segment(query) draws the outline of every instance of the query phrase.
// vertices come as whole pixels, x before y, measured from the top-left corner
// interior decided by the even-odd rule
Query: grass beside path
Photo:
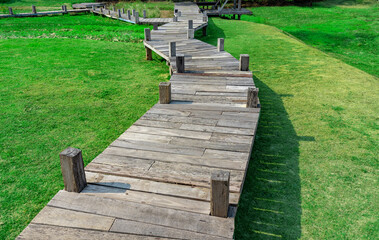
[[[377,114],[379,110],[379,87],[377,78],[347,64],[284,34],[274,27],[242,21],[232,21],[212,18],[209,27],[209,35],[201,39],[216,45],[218,37],[225,37],[225,50],[237,57],[241,54],[250,54],[250,67],[254,72],[254,79],[258,87],[262,110],[257,135],[236,221],[236,239],[327,239],[376,239],[378,232],[378,193],[377,189],[379,128]]]
[[[0,239],[14,239],[27,225],[32,219],[63,186],[58,153],[69,146],[82,149],[85,164],[90,162],[154,104],[158,101],[158,83],[167,80],[169,76],[167,66],[158,59],[146,62],[143,44],[139,42],[115,42],[60,38],[56,37],[51,39],[37,38],[27,38],[0,39],[1,68],[0,75]],[[115,20],[111,23],[102,18],[95,20],[86,16],[79,16],[83,20],[78,28],[91,28],[91,22],[96,27],[103,20],[104,32],[118,25]],[[18,32],[24,26],[25,30],[33,34],[29,24],[18,24]],[[67,21],[60,28],[70,25],[70,19],[63,17],[53,17]],[[140,30],[135,30],[135,34],[143,34],[142,25]],[[124,23],[124,31],[128,29],[129,24]],[[54,18],[42,18],[48,21]],[[22,22],[25,19],[16,19]],[[6,21],[1,20],[1,25]],[[1,31],[0,36],[5,34]]]
[[[298,7],[294,6],[276,7],[265,7],[251,8],[254,16],[242,16],[242,20],[260,23],[275,26],[284,31],[300,39],[306,43],[328,53],[341,60],[373,75],[379,77],[379,21],[378,17],[379,5],[376,1],[368,1],[374,4],[348,4],[353,1],[330,0],[313,3],[313,7]]]

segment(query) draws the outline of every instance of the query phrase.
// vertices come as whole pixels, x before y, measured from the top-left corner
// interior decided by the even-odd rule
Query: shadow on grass
[[[305,140],[310,141],[315,140],[311,137],[298,137],[283,105],[282,97],[292,97],[290,96],[281,96],[277,94],[255,76],[254,79],[255,83],[260,89],[260,99],[262,106],[261,114],[251,159],[239,205],[236,220],[236,228],[235,235],[236,239],[298,239],[301,235],[301,188],[299,174],[299,140]]]

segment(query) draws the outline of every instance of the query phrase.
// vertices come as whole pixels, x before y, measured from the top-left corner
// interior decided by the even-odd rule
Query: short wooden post
[[[92,6],[92,12],[96,11],[95,10],[95,6],[93,4]],[[63,11],[63,7],[62,5],[62,9]]]
[[[158,30],[158,23],[153,23],[153,30]]]
[[[138,24],[139,24],[139,13],[137,12],[135,12],[135,23]]]
[[[175,57],[176,55],[176,42],[169,42],[169,57]]]
[[[68,13],[67,9],[67,5],[63,5],[64,7],[64,12],[67,13]]]
[[[144,31],[145,36],[144,40],[147,41],[151,41],[151,32],[150,28],[145,28]]]
[[[258,98],[259,88],[253,88],[249,87],[248,90],[247,99],[247,103],[246,107],[249,108],[258,108],[259,106],[259,100]]]
[[[75,192],[79,193],[81,191],[85,188],[87,184],[84,170],[84,166],[82,156],[82,151],[78,149],[69,147],[60,153],[60,159],[62,174],[64,181],[65,190],[69,192]]]
[[[181,17],[181,11],[178,11],[177,16],[180,17]]]
[[[100,11],[103,15],[104,11],[104,8],[100,8]]]
[[[173,17],[173,22],[177,22],[178,21],[178,17],[176,16]]]
[[[240,57],[239,66],[239,70],[242,71],[248,71],[249,69],[249,55],[247,54],[241,54]]]
[[[159,85],[159,98],[160,104],[169,104],[171,101],[171,83],[169,82],[161,82]]]
[[[111,10],[108,9],[108,15],[111,15]]]
[[[214,216],[222,217],[226,218],[228,216],[229,198],[229,189],[230,177],[230,173],[225,171],[215,171],[217,172],[212,172],[211,177],[211,188],[210,205],[211,215]]]
[[[132,11],[132,16],[135,16],[136,10],[134,8]]]
[[[122,14],[125,14],[125,8],[122,8]]]
[[[150,48],[146,47],[145,46],[146,54],[146,60],[150,60],[148,61],[152,60],[152,50]]]
[[[189,39],[193,39],[194,37],[194,29],[188,29],[187,34],[187,38]]]
[[[218,38],[218,42],[217,46],[218,52],[224,51],[224,38]]]
[[[178,9],[174,9],[174,14],[177,14],[179,10]]]
[[[193,29],[193,20],[188,20],[188,29]]]
[[[36,8],[33,4],[32,6],[32,13],[35,14],[37,13]]]
[[[131,18],[130,10],[127,10],[127,19],[130,20]]]
[[[207,26],[203,27],[202,30],[203,36],[206,36],[207,34]]]
[[[15,14],[13,12],[13,10],[10,6],[9,9],[9,14],[11,15]]]
[[[116,11],[116,7],[114,5],[113,7],[113,11]]]
[[[143,10],[143,18],[146,18],[146,10]]]
[[[177,54],[176,57],[176,63],[177,73],[184,73],[185,69],[184,59],[184,55],[182,54]]]
[[[121,18],[121,9],[118,9],[118,17]]]
[[[207,22],[208,20],[208,18],[205,14],[203,17],[203,22]]]

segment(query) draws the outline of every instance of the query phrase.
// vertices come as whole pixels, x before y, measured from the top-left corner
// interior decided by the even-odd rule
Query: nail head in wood
[[[171,83],[169,82],[161,82],[159,85],[159,98],[160,104],[169,104],[171,101]]]
[[[224,38],[218,38],[218,42],[217,46],[218,52],[224,51]]]
[[[177,54],[176,59],[176,64],[177,72],[180,73],[184,73],[185,69],[184,59],[184,55],[182,54]]]
[[[87,184],[85,174],[83,161],[82,156],[82,151],[78,149],[69,147],[60,153],[60,159],[62,174],[64,180],[65,190],[69,192],[75,192],[79,193],[81,191],[85,188]]]
[[[145,37],[145,41],[151,41],[151,32],[150,28],[145,28],[144,31]]]
[[[176,42],[169,42],[169,57],[175,57],[176,55]]]
[[[225,219],[228,215],[229,201],[229,191],[230,177],[230,173],[225,171],[216,171],[211,173],[211,195],[210,202],[211,214],[212,216],[225,217]]]
[[[247,54],[242,54],[240,55],[239,70],[242,71],[248,71],[249,69],[249,55]]]
[[[248,88],[247,101],[247,108],[258,108],[259,106],[259,97],[258,99],[259,88]]]

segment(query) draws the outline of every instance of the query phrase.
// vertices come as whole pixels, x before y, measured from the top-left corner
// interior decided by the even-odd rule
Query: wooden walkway
[[[151,38],[144,42],[149,59],[150,49],[168,61],[172,72],[171,82],[171,103],[155,105],[89,164],[85,168],[86,187],[79,193],[64,191],[59,191],[43,210],[36,216],[25,230],[20,234],[19,239],[232,239],[234,232],[234,219],[248,166],[260,112],[260,108],[246,108],[248,87],[254,87],[251,71],[239,71],[239,61],[226,52],[216,47],[192,38],[188,39],[188,20],[193,20],[193,29],[199,29],[207,27],[206,19],[194,3],[177,3],[174,7],[181,12],[176,21],[168,23],[151,32]],[[228,217],[210,216],[211,186],[211,174],[221,170],[230,174],[230,188]],[[184,55],[185,67],[184,73],[176,64],[177,58],[168,47],[173,40],[176,44],[176,56]],[[60,155],[69,158],[81,157],[81,151],[74,149],[67,149]]]

